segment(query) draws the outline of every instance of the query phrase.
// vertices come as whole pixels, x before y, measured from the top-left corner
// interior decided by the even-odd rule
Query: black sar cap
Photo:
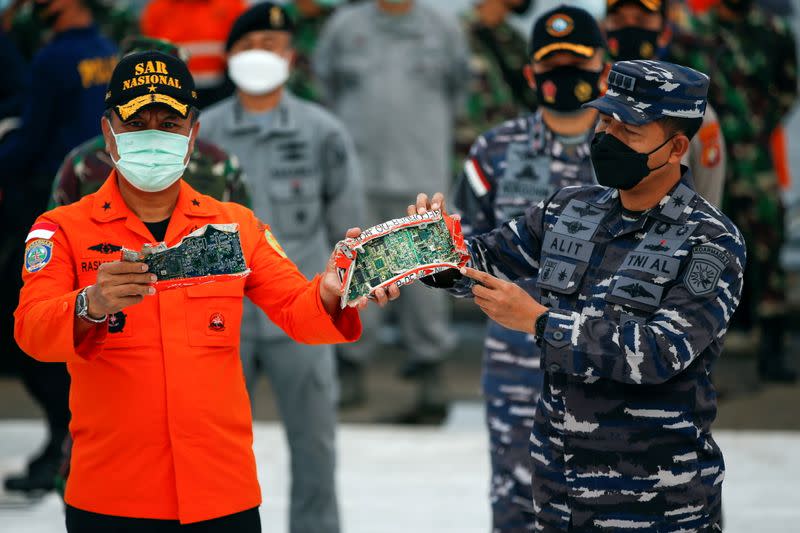
[[[173,109],[182,117],[187,117],[190,106],[196,106],[197,100],[193,78],[186,64],[176,56],[157,51],[146,51],[127,55],[121,59],[114,69],[105,97],[105,109],[114,109],[123,121],[127,120],[134,114],[144,107],[153,104],[163,104]]]

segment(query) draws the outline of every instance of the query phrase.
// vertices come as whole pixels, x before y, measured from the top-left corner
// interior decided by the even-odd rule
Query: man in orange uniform
[[[232,94],[234,87],[226,78],[225,50],[224,45],[233,23],[248,7],[247,0],[151,0],[143,11],[141,18],[141,31],[146,36],[169,40],[188,52],[189,56],[188,65],[195,81],[198,94],[198,107],[204,108]]]
[[[66,490],[68,532],[172,532],[192,524],[190,531],[260,532],[257,507],[261,501],[253,453],[250,409],[238,351],[243,296],[247,296],[293,339],[308,343],[335,343],[356,340],[361,328],[356,309],[339,310],[339,282],[332,266],[309,282],[286,256],[268,228],[246,208],[201,195],[180,180],[199,129],[192,77],[180,59],[156,51],[126,55],[115,68],[107,93],[102,129],[115,169],[99,191],[74,204],[58,208],[39,217],[26,240],[24,284],[16,314],[15,337],[21,348],[39,361],[66,361],[72,378],[70,405],[73,415],[70,430],[74,440],[71,471]],[[244,279],[159,291],[144,263],[118,261],[121,247],[138,250],[146,243],[163,241],[172,246],[193,230],[209,224],[238,223],[244,257],[251,273]],[[389,294],[376,294],[379,305],[399,294],[396,288]]]

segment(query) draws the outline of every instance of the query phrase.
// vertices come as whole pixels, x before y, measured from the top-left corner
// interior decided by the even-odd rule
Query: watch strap
[[[547,311],[538,316],[535,322],[535,336],[540,339],[544,334],[544,333],[549,315]]]
[[[86,294],[91,285],[81,290],[78,295],[78,302],[83,301],[83,305],[76,305],[76,314],[78,318],[94,324],[101,324],[107,322],[108,315],[104,315],[102,318],[98,319],[89,316],[88,311],[88,298]]]

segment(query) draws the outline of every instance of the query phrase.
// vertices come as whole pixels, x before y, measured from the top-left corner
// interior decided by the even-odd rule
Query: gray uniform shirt
[[[306,276],[310,277],[324,270],[335,242],[343,238],[348,228],[361,225],[364,215],[364,201],[361,175],[351,138],[339,120],[320,107],[285,92],[269,127],[265,130],[246,116],[236,96],[227,99],[202,112],[200,136],[222,148],[239,159],[251,194],[253,212],[268,225],[288,256]],[[242,335],[246,338],[274,338],[286,336],[252,305],[246,310]]]
[[[347,126],[354,138],[364,173],[366,191],[371,196],[412,198],[420,191],[446,190],[449,181],[454,115],[463,108],[463,97],[469,78],[467,48],[459,27],[433,10],[416,2],[409,14],[394,16],[382,12],[373,1],[358,5],[340,8],[324,28],[313,57],[313,69],[320,81],[325,100]]]

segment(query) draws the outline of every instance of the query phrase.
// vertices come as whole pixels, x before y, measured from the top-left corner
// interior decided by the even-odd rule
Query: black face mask
[[[582,104],[595,99],[600,95],[599,80],[602,71],[595,72],[582,69],[572,66],[563,66],[544,73],[534,75],[536,81],[538,102],[543,106],[561,112],[572,112],[580,110]]]
[[[659,150],[669,142],[673,137],[669,138],[653,150],[647,153],[639,153],[612,135],[601,132],[595,135],[591,145],[591,159],[598,183],[604,186],[624,190],[632,189],[651,173],[667,165],[668,159],[664,164],[651,169],[648,165],[649,156]]]
[[[657,42],[660,32],[636,27],[628,27],[617,30],[607,32],[609,53],[617,61],[621,61],[643,59],[652,59],[656,54],[658,47]]]

